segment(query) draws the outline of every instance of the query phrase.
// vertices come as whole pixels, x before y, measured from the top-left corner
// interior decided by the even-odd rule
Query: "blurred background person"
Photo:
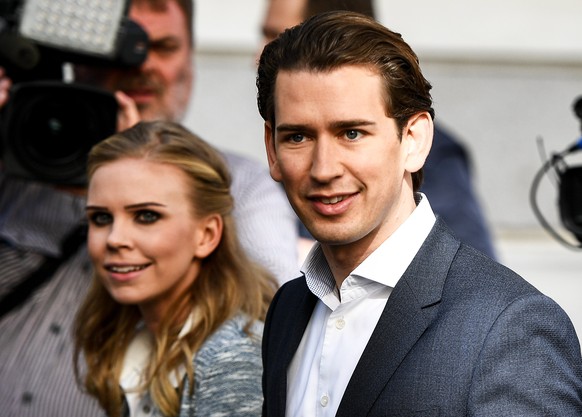
[[[95,272],[92,285],[76,318],[75,335],[77,372],[89,393],[95,396],[110,417],[143,415],[142,410],[163,416],[198,415],[259,416],[262,409],[260,345],[262,322],[277,284],[273,278],[247,258],[239,244],[232,216],[233,200],[230,194],[230,175],[219,153],[198,137],[179,125],[166,122],[142,122],[97,144],[90,153],[88,164],[89,180],[87,200],[88,248]],[[81,354],[85,360],[86,368],[79,364]]]
[[[461,142],[439,124],[435,123],[433,146],[424,168],[424,180],[421,190],[429,197],[435,213],[443,218],[447,224],[462,241],[480,250],[493,259],[497,257],[489,228],[472,182],[472,168],[469,152]],[[273,40],[286,29],[294,26],[315,14],[336,10],[345,10],[361,13],[376,18],[373,0],[269,0],[262,27],[263,41],[257,55],[261,52],[265,44]],[[310,245],[310,240],[302,242],[300,250],[304,253]],[[301,224],[300,236],[309,239],[309,234]]]
[[[0,291],[2,295],[0,321],[0,404],[4,417],[68,416],[99,416],[103,414],[95,400],[81,391],[76,383],[71,360],[72,354],[71,328],[74,314],[91,283],[91,267],[84,242],[85,187],[66,187],[7,175],[0,170]],[[181,117],[189,99],[194,78],[193,4],[191,0],[135,0],[130,4],[129,17],[144,28],[151,42],[146,61],[138,68],[119,70],[112,68],[78,68],[78,81],[94,82],[116,92],[120,107],[119,127],[127,127],[138,120],[165,119],[176,121]],[[270,177],[267,168],[259,163],[225,151],[228,168],[232,175],[232,193],[235,203],[233,215],[241,243],[250,258],[265,267],[281,282],[294,275],[297,268],[297,234],[296,219],[283,192]],[[0,73],[0,106],[9,103],[10,74]]]

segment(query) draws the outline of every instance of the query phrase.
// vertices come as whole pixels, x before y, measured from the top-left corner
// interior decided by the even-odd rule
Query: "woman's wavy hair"
[[[147,390],[163,414],[169,416],[178,415],[183,381],[177,370],[186,369],[189,386],[193,387],[193,357],[204,341],[224,322],[239,312],[246,313],[249,327],[253,320],[264,320],[269,303],[276,288],[275,280],[263,269],[249,260],[238,241],[232,216],[233,202],[230,192],[231,177],[220,154],[207,143],[176,123],[158,122],[142,122],[99,143],[91,150],[88,160],[88,174],[89,180],[99,167],[126,158],[137,158],[177,167],[187,174],[191,187],[190,198],[194,215],[220,214],[224,222],[221,240],[214,252],[202,261],[199,275],[183,298],[162,321],[160,329],[155,336],[155,345],[142,389]],[[119,385],[124,355],[139,326],[141,316],[137,306],[120,304],[113,299],[104,287],[98,277],[94,276],[90,290],[77,314],[74,326],[75,347],[74,362],[77,380],[95,397],[110,416],[119,416],[123,405],[123,392]],[[195,310],[193,326],[184,336],[177,337],[184,326],[184,318]],[[182,383],[177,391],[171,382],[171,373]]]
[[[369,16],[349,11],[331,11],[312,16],[299,25],[287,30],[265,47],[259,60],[256,80],[258,109],[263,119],[275,126],[276,117],[274,103],[275,85],[278,73],[284,71],[329,72],[345,66],[363,66],[376,72],[383,78],[384,88],[383,94],[386,115],[395,119],[400,134],[410,118],[416,114],[427,111],[434,119],[434,112],[430,93],[431,85],[422,74],[417,56],[400,35],[388,29]],[[414,191],[419,190],[423,177],[422,170],[412,174]]]

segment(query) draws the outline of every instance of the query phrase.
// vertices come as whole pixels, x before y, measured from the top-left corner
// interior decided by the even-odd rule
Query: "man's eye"
[[[95,212],[90,215],[89,219],[90,223],[91,223],[97,226],[104,226],[110,224],[112,221],[112,217],[109,213],[103,212]]]
[[[160,55],[169,55],[174,53],[179,50],[180,46],[180,45],[174,42],[162,42],[158,43],[152,43],[149,48],[149,52],[154,52]]]
[[[361,134],[359,131],[355,130],[347,130],[345,133],[345,137],[350,140],[355,140],[360,138]]]
[[[144,224],[148,224],[156,222],[160,217],[161,216],[157,213],[153,211],[148,210],[145,210],[137,212],[135,217],[138,222]]]
[[[294,134],[289,136],[289,140],[294,143],[299,143],[303,142],[305,138],[304,135],[300,134]]]

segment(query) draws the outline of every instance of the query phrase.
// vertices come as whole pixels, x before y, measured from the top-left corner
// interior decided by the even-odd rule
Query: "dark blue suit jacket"
[[[433,211],[443,219],[457,237],[463,242],[481,251],[495,260],[497,256],[487,222],[473,184],[471,159],[467,150],[460,141],[435,122],[433,145],[423,168],[424,172],[424,181],[420,190],[426,194],[431,204]]]
[[[394,289],[345,391],[337,415],[346,417],[371,416],[582,416],[582,362],[579,342],[570,320],[560,307],[516,274],[473,249],[459,242],[439,219],[411,264]],[[285,416],[287,369],[300,342],[317,300],[308,289],[304,278],[299,278],[284,285],[273,299],[266,321],[263,342],[263,366],[264,416]]]

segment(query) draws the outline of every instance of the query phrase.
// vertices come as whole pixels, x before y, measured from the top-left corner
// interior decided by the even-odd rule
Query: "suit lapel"
[[[278,353],[276,358],[272,358],[269,362],[273,369],[269,373],[273,375],[269,379],[273,387],[268,390],[277,396],[276,406],[277,410],[273,415],[285,415],[287,388],[287,370],[302,339],[305,330],[310,320],[314,308],[318,298],[309,291],[304,279],[287,285],[288,289],[282,293],[277,303],[277,317],[274,321],[278,323],[275,335],[269,338],[273,346],[268,350]]]
[[[450,235],[441,221],[437,220],[433,229],[407,270],[394,288],[376,327],[359,361],[347,387],[339,407],[337,416],[353,417],[366,415],[404,358],[429,325],[437,311],[448,269],[459,247],[459,242]]]
[[[288,327],[288,332],[284,339],[286,339],[285,344],[283,361],[285,364],[285,373],[303,337],[306,328],[310,320],[317,301],[317,297],[312,292],[308,290],[305,284],[305,291],[301,296],[301,301],[298,308],[289,311],[294,311],[294,313],[288,316],[293,319],[293,324]]]

